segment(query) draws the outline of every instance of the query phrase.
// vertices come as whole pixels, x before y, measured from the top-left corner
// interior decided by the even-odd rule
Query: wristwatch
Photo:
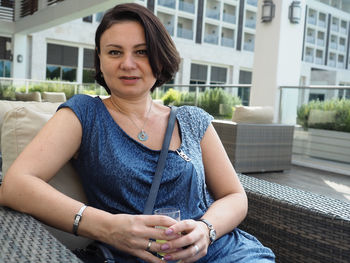
[[[208,229],[209,229],[209,233],[210,245],[213,244],[216,239],[216,231],[211,223],[205,219],[199,219],[196,221],[200,221],[207,225]]]

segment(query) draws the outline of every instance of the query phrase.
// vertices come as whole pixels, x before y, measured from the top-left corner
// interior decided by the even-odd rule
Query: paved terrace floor
[[[337,165],[324,162],[313,161],[311,168],[293,164],[290,170],[288,170],[281,172],[253,173],[247,175],[268,181],[281,184],[330,197],[344,201],[350,202],[350,165],[345,165],[341,164]],[[321,167],[327,164],[331,171],[337,171],[336,173],[328,171],[316,169],[315,167]],[[337,169],[333,168],[333,165],[337,166]]]

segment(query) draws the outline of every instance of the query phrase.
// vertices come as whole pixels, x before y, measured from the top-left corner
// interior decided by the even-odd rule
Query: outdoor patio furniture
[[[19,92],[15,92],[15,95],[16,101],[34,101],[41,102],[41,93],[37,91],[33,92],[23,93]]]
[[[63,92],[43,92],[42,95],[43,102],[44,101],[55,103],[61,102],[62,103],[66,101],[66,94]]]
[[[215,120],[212,122],[232,163],[237,171],[242,173],[255,172],[278,171],[290,169],[292,152],[294,126],[292,125],[275,124],[245,123],[236,123],[231,121]]]
[[[248,215],[239,227],[256,236],[263,244],[270,247],[276,254],[277,262],[288,263],[318,263],[322,262],[343,263],[348,263],[350,256],[350,203],[344,202],[285,186],[240,174],[240,179],[248,195],[249,205]],[[80,262],[77,258],[63,245],[55,239],[51,233],[46,230],[40,222],[30,216],[4,207],[0,207],[0,262],[48,262],[52,263],[59,262]]]

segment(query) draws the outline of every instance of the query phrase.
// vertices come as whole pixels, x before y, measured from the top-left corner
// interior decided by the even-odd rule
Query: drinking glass
[[[178,221],[180,221],[180,210],[179,210],[176,208],[161,208],[154,211],[155,216],[156,215],[163,215],[168,216]],[[166,243],[166,240],[156,240],[157,243]],[[158,256],[159,254],[162,258],[165,254],[166,253],[160,253],[159,251]],[[180,261],[166,261],[169,263],[175,263]],[[158,226],[156,227],[159,228],[166,229],[166,227]]]

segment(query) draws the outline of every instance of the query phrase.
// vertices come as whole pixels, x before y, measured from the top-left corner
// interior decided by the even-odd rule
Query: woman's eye
[[[121,52],[116,50],[113,50],[109,51],[109,54],[112,55],[120,55],[121,53]]]
[[[147,55],[147,50],[140,50],[136,51],[137,54],[142,55]]]

